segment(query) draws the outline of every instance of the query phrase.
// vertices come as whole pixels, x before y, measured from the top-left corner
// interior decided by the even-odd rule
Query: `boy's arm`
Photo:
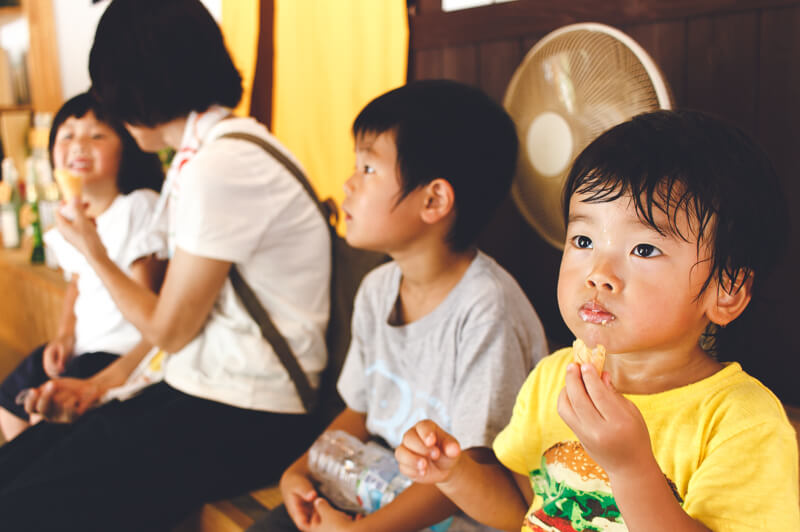
[[[404,435],[403,442],[396,452],[401,471],[414,481],[421,483],[435,483],[438,489],[466,513],[478,521],[495,528],[515,531],[519,530],[527,509],[532,499],[532,493],[526,478],[505,469],[488,449],[481,453],[461,452],[458,442],[429,419],[417,424]]]
[[[558,399],[558,413],[578,437],[587,452],[608,474],[614,497],[629,531],[663,532],[708,532],[708,528],[687,514],[676,499],[653,455],[649,433],[643,417],[634,404],[615,390],[606,372],[602,378],[591,364],[570,364],[567,369],[565,387]]]

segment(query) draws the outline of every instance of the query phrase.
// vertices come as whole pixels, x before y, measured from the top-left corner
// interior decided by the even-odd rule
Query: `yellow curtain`
[[[249,116],[250,110],[251,94],[255,72],[259,30],[259,0],[222,0],[222,19],[220,24],[226,44],[236,66],[242,76],[243,93],[241,102],[234,111],[238,116]]]
[[[333,197],[340,206],[343,198],[342,184],[352,172],[354,164],[353,143],[350,130],[354,118],[366,103],[380,94],[405,83],[408,51],[408,32],[406,0],[275,0],[275,46],[272,127],[274,133],[300,160],[321,198]]]

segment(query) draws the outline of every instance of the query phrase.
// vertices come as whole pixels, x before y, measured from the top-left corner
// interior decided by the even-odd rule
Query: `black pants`
[[[277,480],[284,469],[309,446],[313,434],[309,416],[279,414],[243,409],[187,395],[162,382],[148,388],[138,396],[124,402],[114,401],[88,413],[72,425],[41,423],[30,428],[0,450],[0,522],[4,531],[155,531],[168,530],[202,503],[231,496],[266,485]]]

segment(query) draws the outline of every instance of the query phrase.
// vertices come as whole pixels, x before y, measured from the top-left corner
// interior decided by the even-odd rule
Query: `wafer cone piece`
[[[82,187],[82,178],[79,176],[74,174],[63,168],[59,168],[54,170],[53,174],[57,184],[65,201],[69,204],[75,196],[80,195]]]
[[[581,339],[576,339],[573,343],[573,353],[575,362],[579,364],[590,363],[597,369],[598,374],[602,374],[606,356],[606,350],[604,346],[598,344],[594,349],[590,349]]]

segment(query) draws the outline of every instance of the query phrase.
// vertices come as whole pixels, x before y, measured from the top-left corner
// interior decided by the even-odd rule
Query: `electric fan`
[[[520,211],[543,239],[558,248],[563,248],[565,231],[561,207],[562,186],[576,155],[604,131],[638,114],[659,109],[671,109],[670,91],[654,61],[633,39],[617,29],[599,23],[581,23],[563,27],[548,34],[533,46],[513,75],[504,98],[504,106],[515,122],[520,142],[520,150],[517,172],[512,187],[512,196]]]

